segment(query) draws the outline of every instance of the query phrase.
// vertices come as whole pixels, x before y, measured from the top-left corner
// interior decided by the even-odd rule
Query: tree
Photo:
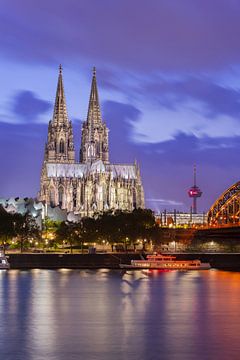
[[[14,236],[14,232],[13,215],[9,213],[0,205],[0,236],[2,244],[3,250],[5,250],[5,244],[7,243],[8,239]]]
[[[81,219],[80,223],[66,222],[61,223],[56,232],[58,241],[67,240],[70,244],[72,253],[72,246],[75,244],[80,244],[83,252],[83,242],[95,243],[105,241],[113,245],[116,243],[120,243],[124,244],[125,249],[127,252],[129,244],[136,246],[137,239],[141,239],[146,241],[150,241],[157,231],[154,215],[152,211],[148,209],[136,209],[131,212],[117,210],[116,212],[110,211],[99,214],[92,218],[86,217]]]
[[[81,222],[77,223],[71,222],[66,221],[61,223],[60,224],[56,231],[56,238],[57,240],[63,242],[61,241],[67,240],[70,245],[70,250],[72,254],[73,251],[73,246],[79,243],[80,243],[82,248],[82,253],[83,251],[83,245],[82,228],[82,224]]]
[[[118,228],[116,222],[116,218],[115,214],[111,211],[107,211],[109,212],[105,212],[98,217],[96,221],[96,226],[98,234],[98,240],[106,241],[111,244],[111,245],[113,249],[113,245],[116,240],[116,228],[118,231]]]
[[[40,239],[40,233],[39,228],[36,223],[33,217],[28,213],[24,214],[24,215],[17,213],[13,215],[14,232],[15,236],[17,236],[20,243],[20,248],[21,254],[27,244],[27,242],[30,238],[39,239]]]
[[[62,222],[53,220],[47,217],[43,220],[42,238],[45,240],[45,245],[46,247],[49,243],[50,245],[51,246],[56,246],[56,233]]]

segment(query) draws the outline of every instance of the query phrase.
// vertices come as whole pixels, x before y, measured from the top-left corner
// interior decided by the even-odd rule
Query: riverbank
[[[35,268],[50,269],[66,268],[73,269],[96,269],[100,268],[119,269],[119,263],[130,263],[131,259],[140,259],[140,254],[127,254],[123,253],[119,254],[67,254],[64,253],[60,254],[48,254],[42,253],[40,254],[8,254],[10,263],[11,269],[31,269]]]
[[[11,269],[35,269],[33,268],[50,269],[66,268],[73,269],[97,269],[102,268],[115,269],[119,269],[119,264],[122,263],[130,264],[132,259],[139,259],[142,257],[137,253],[107,253],[105,254],[8,254]],[[203,262],[209,262],[212,268],[221,269],[225,269],[240,270],[240,253],[195,253],[179,253],[171,255],[175,255],[177,259],[181,260],[184,259],[199,259]]]

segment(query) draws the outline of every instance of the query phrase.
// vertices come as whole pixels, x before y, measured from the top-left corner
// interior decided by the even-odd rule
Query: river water
[[[5,360],[96,360],[142,360],[174,359],[195,360],[234,360],[240,359],[240,273],[214,270],[179,272],[175,271],[163,272],[154,271],[150,272],[134,271],[121,272],[102,269],[94,271],[86,270],[35,270],[29,271],[0,271],[0,359]]]

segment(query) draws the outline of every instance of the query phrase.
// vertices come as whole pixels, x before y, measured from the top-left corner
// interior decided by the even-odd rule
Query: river
[[[5,360],[122,360],[173,360],[177,359],[192,360],[236,360],[240,358],[240,273],[214,270],[179,272],[175,271],[161,272],[128,271],[124,272],[103,269],[94,271],[88,270],[36,270],[20,271],[16,270],[0,271],[0,359]]]

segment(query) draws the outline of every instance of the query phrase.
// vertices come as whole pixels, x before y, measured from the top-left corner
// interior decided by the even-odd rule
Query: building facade
[[[73,131],[72,124],[68,117],[63,84],[62,69],[60,65],[56,96],[53,117],[48,126],[48,135],[42,169],[39,200],[44,201],[48,205],[57,206],[70,212],[73,212],[82,216],[93,216],[94,213],[110,210],[123,210],[130,211],[136,208],[144,208],[144,193],[140,175],[140,170],[137,163],[124,165],[120,164],[111,164],[109,160],[108,129],[105,123],[102,119],[98,94],[96,75],[96,69],[93,70],[93,74],[87,118],[83,123],[81,137],[81,145],[78,163],[75,159],[75,148],[73,138]]]
[[[203,226],[207,225],[207,214],[203,212],[204,213],[199,213],[195,214],[193,213],[189,213],[179,212],[175,210],[176,211],[170,212],[165,211],[155,215],[155,217],[160,226],[167,227],[175,227],[182,226],[191,227],[196,225],[199,226],[203,225]]]

